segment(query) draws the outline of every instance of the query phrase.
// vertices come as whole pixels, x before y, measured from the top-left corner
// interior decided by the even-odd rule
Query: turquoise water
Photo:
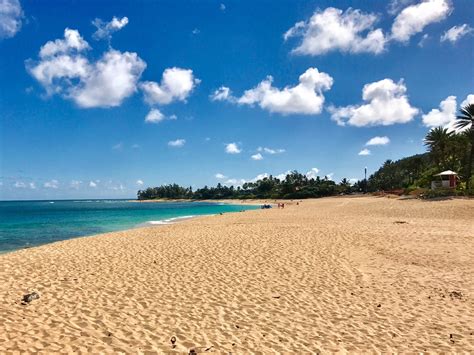
[[[132,228],[140,226],[158,224],[166,224],[187,217],[232,212],[258,208],[254,206],[246,206],[199,202],[142,203],[122,200],[62,200],[60,201],[0,201],[0,252],[6,252],[72,238]]]

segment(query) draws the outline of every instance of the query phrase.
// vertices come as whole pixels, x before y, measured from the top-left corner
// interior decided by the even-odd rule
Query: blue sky
[[[0,125],[1,132],[0,199],[119,198],[134,197],[138,188],[175,182],[196,187],[221,183],[238,184],[266,174],[280,175],[293,168],[309,175],[331,176],[334,180],[363,178],[364,166],[372,173],[387,159],[396,159],[425,151],[422,140],[430,127],[450,125],[460,104],[474,100],[473,31],[472,2],[468,0],[382,1],[103,1],[33,1],[1,0],[0,5]]]

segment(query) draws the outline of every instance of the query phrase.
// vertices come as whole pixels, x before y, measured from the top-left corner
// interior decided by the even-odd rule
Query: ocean
[[[136,202],[125,200],[60,200],[56,201],[0,201],[0,253],[7,252],[72,238],[134,228],[142,226],[172,223],[184,218],[230,212],[234,212],[258,208],[257,206],[202,202],[183,202],[149,203]]]

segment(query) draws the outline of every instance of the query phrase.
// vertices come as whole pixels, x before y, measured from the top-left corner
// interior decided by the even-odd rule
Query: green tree
[[[455,128],[458,130],[465,130],[470,138],[470,151],[467,164],[466,177],[466,184],[469,190],[471,181],[472,173],[472,164],[474,157],[474,104],[469,104],[464,107],[460,109],[460,115],[457,116],[455,124]]]
[[[442,169],[446,169],[448,162],[448,150],[453,133],[449,132],[447,128],[437,127],[430,130],[426,136],[424,141],[430,152],[437,166]]]

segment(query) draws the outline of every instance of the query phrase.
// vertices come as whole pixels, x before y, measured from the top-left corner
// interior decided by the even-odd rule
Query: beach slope
[[[432,202],[369,197],[353,198],[328,198],[288,204],[282,209],[259,210],[197,218],[172,225],[144,228],[64,241],[0,256],[0,353],[17,350],[28,352],[189,352],[192,348],[197,352],[307,352],[348,350],[356,352],[377,351],[407,351],[474,352],[474,201],[459,199]],[[21,301],[23,294],[37,291],[41,297],[24,305]]]

